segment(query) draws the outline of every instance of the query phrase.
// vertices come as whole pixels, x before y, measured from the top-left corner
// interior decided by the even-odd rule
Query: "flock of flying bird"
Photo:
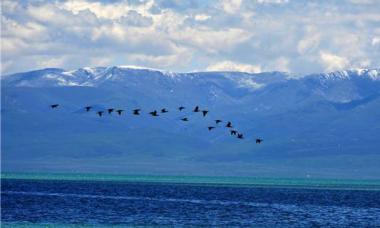
[[[241,133],[234,129],[232,124],[229,120],[225,126],[225,127],[229,129],[230,135],[235,136],[239,139],[244,139],[244,137],[243,133]],[[119,113],[117,114],[120,115],[125,111],[122,109],[118,109],[110,108],[105,111],[97,111],[96,113],[99,117],[103,116],[105,112],[109,112],[107,113],[110,114],[113,112]],[[152,116],[155,117],[159,116],[159,113],[165,113],[170,112],[166,109],[164,108],[159,111],[155,110],[148,113]],[[198,113],[202,113],[202,114],[205,118],[209,111],[207,110],[200,110],[199,106],[196,106],[193,110],[193,112]],[[140,113],[141,109],[136,109],[132,110],[133,115],[140,115]],[[86,112],[90,112],[93,107],[91,106],[87,106],[83,108]],[[59,104],[53,104],[49,106],[53,109],[59,108]],[[264,141],[262,140],[264,139],[257,138],[255,143],[259,144]],[[215,120],[216,125],[218,125],[223,122],[222,120],[218,119]],[[189,121],[189,117],[185,117],[180,120],[185,122]],[[209,131],[213,130],[216,126],[209,126],[207,127]],[[182,111],[186,108],[182,106],[181,105],[177,110]]]

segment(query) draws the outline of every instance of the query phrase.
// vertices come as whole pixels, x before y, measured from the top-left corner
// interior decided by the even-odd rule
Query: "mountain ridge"
[[[189,77],[197,75],[217,74],[221,76],[230,76],[234,75],[245,76],[251,78],[255,78],[270,75],[280,75],[287,80],[300,80],[306,78],[318,77],[319,79],[324,80],[350,79],[354,77],[367,78],[374,80],[380,80],[380,69],[357,69],[329,72],[331,73],[322,73],[310,74],[298,77],[289,73],[276,71],[270,72],[252,73],[228,71],[212,71],[200,72],[178,73],[156,69],[146,68],[139,68],[127,66],[113,66],[109,67],[85,67],[69,71],[58,68],[48,68],[26,72],[17,73],[9,75],[5,75],[2,79],[6,84],[13,81],[17,78],[21,80],[28,80],[28,78],[23,78],[23,75],[29,75],[40,76],[39,80],[44,79],[54,81],[55,79],[58,83],[54,86],[95,86],[98,79],[100,82],[111,79],[114,73],[119,73],[147,72],[159,74],[170,78],[179,77]],[[24,85],[22,81],[16,86],[28,86],[28,84],[24,81]],[[75,81],[75,79],[79,79],[79,81]],[[122,75],[125,76],[129,76],[126,74]]]
[[[164,77],[162,72],[152,70],[109,67],[68,71],[54,68],[17,74],[2,78],[2,167],[8,171],[106,172],[150,174],[236,175],[303,177],[307,175],[318,177],[375,178],[380,175],[379,137],[380,131],[380,82],[377,70],[362,70],[344,71],[328,75],[318,74],[296,78],[286,73],[276,72],[253,74],[234,72],[169,73]],[[238,131],[244,132],[245,140],[233,138],[222,125],[209,132],[207,126],[213,125],[215,119],[230,120]],[[101,118],[96,115],[96,111],[103,111],[110,107],[124,109],[123,115],[105,115]],[[197,105],[210,111],[206,118],[190,111]],[[168,108],[170,112],[153,119],[148,112]],[[142,108],[142,116],[136,117],[130,111],[136,108]],[[60,103],[60,109],[50,110],[49,104]],[[82,108],[88,105],[94,106],[94,110],[87,113]],[[254,142],[256,137],[264,138],[264,143],[258,145]],[[182,113],[176,109],[181,105],[188,107]],[[190,118],[187,124],[179,120],[185,116]]]

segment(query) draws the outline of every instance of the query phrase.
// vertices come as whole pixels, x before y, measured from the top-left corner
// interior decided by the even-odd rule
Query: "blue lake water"
[[[344,226],[357,227],[380,227],[380,191],[325,189],[312,189],[302,188],[218,186],[186,184],[162,183],[110,181],[46,180],[30,180],[2,179],[1,202],[1,209],[2,222],[4,226],[23,225],[59,225],[63,226],[74,225],[93,225],[97,226],[106,225],[166,225],[244,226],[277,227],[291,226],[295,227],[322,226],[340,227]]]

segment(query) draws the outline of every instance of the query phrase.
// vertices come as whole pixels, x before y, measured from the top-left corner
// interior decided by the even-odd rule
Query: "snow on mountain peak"
[[[380,80],[380,71],[378,70],[370,70],[368,73],[369,77],[370,77],[374,80]]]
[[[220,77],[233,82],[239,87],[255,90],[262,88],[269,84],[291,80],[301,80],[307,78],[319,78],[323,84],[332,81],[348,80],[356,78],[369,79],[375,81],[380,80],[380,69],[355,69],[319,74],[308,75],[304,77],[290,77],[290,74],[282,72],[268,72],[253,74],[238,72],[209,72],[177,73],[157,69],[140,67],[136,66],[122,66],[100,67],[85,67],[74,70],[69,70],[55,69],[51,68],[28,72],[15,74],[2,79],[5,84],[21,87],[66,86],[86,86],[95,87],[107,82],[111,82],[128,83],[130,78],[139,77],[143,77],[147,80],[163,76],[169,80],[173,80],[178,81],[184,79],[211,80]]]
[[[373,80],[380,80],[380,69],[364,69],[359,68],[355,69],[345,70],[326,73],[320,74],[320,78],[327,80],[347,80],[351,79],[355,77],[367,78]]]
[[[121,66],[116,66],[117,68],[124,69],[129,69],[144,70],[155,71],[164,72],[168,72],[166,71],[161,69],[155,68],[145,67],[133,65],[119,65]]]
[[[254,79],[248,78],[243,78],[238,81],[240,86],[242,87],[249,88],[253,90],[256,90],[261,88],[265,86],[266,85],[262,83],[258,83],[253,80]]]
[[[359,68],[351,70],[352,72],[356,72],[357,74],[357,75],[371,78],[373,80],[380,80],[380,69],[364,69]]]

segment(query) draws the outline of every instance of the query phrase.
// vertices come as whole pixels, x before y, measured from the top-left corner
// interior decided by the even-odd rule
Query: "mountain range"
[[[128,174],[256,176],[281,177],[349,178],[379,178],[380,171],[380,69],[358,69],[300,76],[282,72],[269,72],[254,74],[238,72],[208,72],[176,73],[158,70],[124,66],[114,67],[86,67],[70,71],[52,68],[1,76],[2,171],[51,172],[84,172]],[[224,124],[230,120],[234,127],[245,135],[243,140],[231,136]],[[114,113],[99,117],[95,112],[109,108],[126,110],[121,116]],[[151,117],[148,112],[165,108],[170,111],[157,117]],[[202,109],[206,109],[210,112],[206,117],[191,111],[197,105]],[[224,121],[212,131],[207,130],[207,126],[215,126],[214,119],[220,119]],[[132,109],[142,109],[140,117],[132,115]],[[92,111],[86,112],[84,107],[89,105],[94,107]],[[262,144],[256,144],[255,138],[265,139]],[[59,108],[51,109],[49,105],[59,103]],[[185,106],[186,110],[178,111],[178,106]],[[189,117],[189,122],[180,121],[184,117]]]

